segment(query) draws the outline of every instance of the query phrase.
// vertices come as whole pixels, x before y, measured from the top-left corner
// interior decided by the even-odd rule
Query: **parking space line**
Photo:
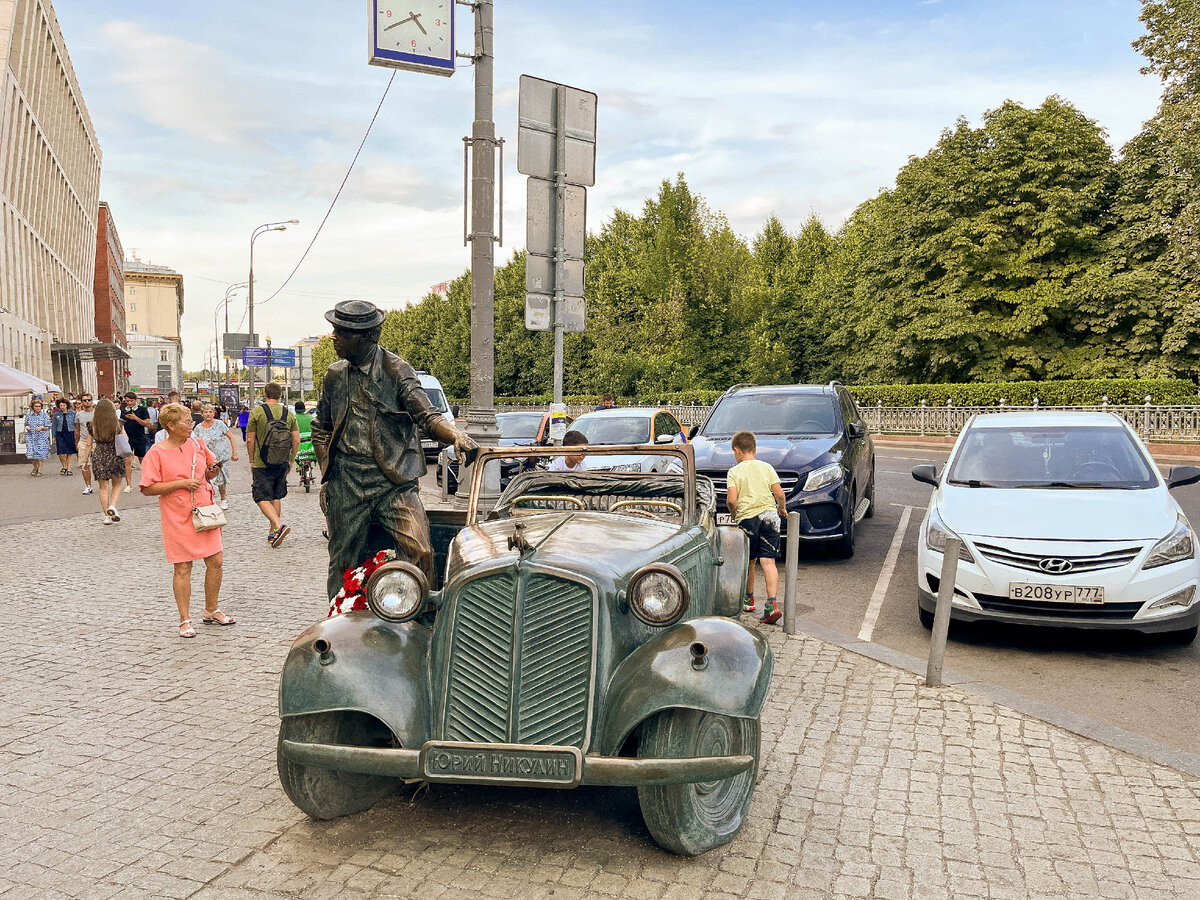
[[[898,526],[870,601],[858,636],[859,640],[871,641],[876,623],[894,571],[910,517],[914,507],[904,506]]]

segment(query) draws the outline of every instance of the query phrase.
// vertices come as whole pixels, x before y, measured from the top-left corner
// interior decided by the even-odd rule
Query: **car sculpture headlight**
[[[365,588],[366,602],[373,613],[386,620],[400,622],[409,620],[423,611],[428,594],[427,580],[420,569],[410,563],[402,561],[392,561],[378,568],[370,577]]]
[[[975,563],[973,556],[963,540],[946,526],[935,507],[930,513],[926,542],[929,549],[944,554],[947,540],[952,537],[961,541],[960,550],[958,556],[960,560]]]
[[[1191,529],[1185,519],[1179,518],[1171,533],[1156,543],[1142,567],[1144,569],[1149,569],[1193,558],[1195,554],[1195,540]]]
[[[639,570],[630,581],[628,596],[631,609],[638,618],[652,626],[664,626],[675,622],[688,609],[689,597],[686,581],[678,568],[668,564],[654,564]]]

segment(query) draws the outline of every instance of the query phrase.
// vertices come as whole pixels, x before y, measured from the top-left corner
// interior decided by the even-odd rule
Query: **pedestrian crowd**
[[[268,543],[277,548],[291,530],[282,520],[282,501],[287,492],[287,476],[299,448],[298,416],[282,405],[280,385],[268,382],[263,391],[263,403],[252,410],[243,404],[238,408],[195,400],[185,404],[176,390],[163,397],[142,398],[133,392],[96,398],[91,392],[52,397],[49,410],[44,396],[33,395],[23,422],[25,454],[31,465],[31,477],[42,477],[44,461],[57,454],[61,476],[73,476],[77,466],[83,481],[82,495],[97,495],[103,525],[120,523],[119,499],[136,485],[142,495],[158,497],[163,545],[167,560],[173,567],[173,590],[180,617],[179,637],[195,637],[190,611],[192,566],[197,559],[204,562],[204,624],[231,626],[237,621],[217,607],[222,578],[222,528],[194,524],[195,511],[209,507],[222,513],[228,509],[228,489],[232,479],[227,464],[240,458],[235,434],[240,430],[252,465],[252,496],[269,523]]]

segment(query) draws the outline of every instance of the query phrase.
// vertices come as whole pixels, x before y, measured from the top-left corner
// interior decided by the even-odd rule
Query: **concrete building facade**
[[[94,282],[93,288],[95,323],[95,337],[99,343],[114,345],[127,352],[126,319],[124,300],[123,250],[110,208],[101,200],[98,216]],[[125,359],[113,354],[108,360],[96,360],[97,391],[103,395],[126,392],[129,388],[128,368]]]
[[[50,0],[0,0],[0,221],[0,361],[59,384],[65,391],[96,390],[95,368],[77,348],[95,339],[93,287],[101,162],[101,151]],[[16,410],[12,401],[0,401],[0,412],[11,414]]]
[[[124,263],[124,303],[127,335],[151,335],[180,341],[180,322],[184,309],[184,291],[182,275],[171,268],[142,262],[136,259]]]
[[[159,336],[129,333],[127,346],[130,356],[127,365],[131,374],[128,379],[130,389],[137,391],[141,396],[154,395],[165,397],[171,389],[183,390],[182,350],[178,340]]]

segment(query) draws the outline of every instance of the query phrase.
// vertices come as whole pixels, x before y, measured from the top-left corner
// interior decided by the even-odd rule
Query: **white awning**
[[[59,386],[44,379],[31,375],[6,364],[0,362],[0,396],[16,397],[36,393],[43,394],[62,390]]]

